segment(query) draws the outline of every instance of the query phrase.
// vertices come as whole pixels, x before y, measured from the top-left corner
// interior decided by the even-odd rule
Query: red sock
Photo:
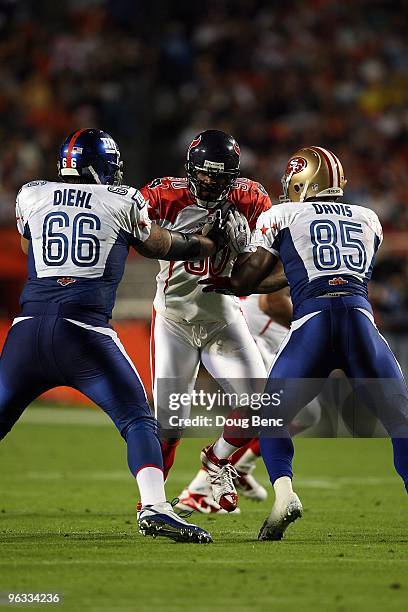
[[[253,438],[242,447],[235,451],[230,458],[231,465],[235,465],[248,449],[252,450],[255,455],[260,456],[260,446],[258,438]]]
[[[166,480],[168,476],[170,470],[174,463],[177,446],[181,443],[181,439],[171,439],[167,440],[161,440],[160,442],[162,451],[163,461],[163,470],[164,480]]]
[[[245,437],[245,430],[238,425],[225,425],[222,436],[227,443],[240,449],[250,442],[250,439]],[[227,416],[228,419],[233,419],[237,423],[239,423],[239,420],[246,417],[247,408],[236,408],[230,411]]]

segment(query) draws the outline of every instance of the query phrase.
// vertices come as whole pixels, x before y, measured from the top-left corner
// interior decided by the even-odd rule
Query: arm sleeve
[[[23,203],[22,192],[23,187],[17,195],[16,200],[16,205],[15,209],[16,213],[16,222],[18,231],[20,235],[27,239],[30,239],[30,231],[27,223],[28,215]]]
[[[379,219],[376,213],[374,211],[372,214],[372,226],[374,231],[377,238],[377,249],[379,248],[383,240],[383,232],[381,224]]]
[[[279,222],[272,213],[272,211],[264,211],[258,218],[255,229],[251,237],[250,249],[255,252],[258,247],[261,247],[278,257],[279,257],[278,243],[279,231]]]
[[[152,223],[148,213],[148,204],[140,191],[134,189],[134,193],[131,198],[132,200],[132,204],[130,212],[131,232],[133,238],[143,242],[149,238],[151,229],[151,225]]]
[[[252,232],[255,229],[257,221],[260,215],[271,208],[271,202],[268,194],[264,187],[259,183],[255,183],[255,188],[253,191],[253,201],[248,218],[249,226]]]
[[[158,190],[150,187],[151,183],[141,188],[140,192],[147,203],[147,210],[149,218],[153,221],[157,222],[161,219],[160,210],[160,199],[159,195]]]

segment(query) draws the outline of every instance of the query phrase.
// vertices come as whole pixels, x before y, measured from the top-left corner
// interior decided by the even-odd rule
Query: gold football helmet
[[[336,198],[343,195],[343,189],[347,182],[344,176],[342,164],[335,154],[328,150],[317,146],[312,146],[301,148],[292,155],[287,164],[284,176],[282,178],[283,192],[282,201],[302,202],[308,199],[317,198]]]

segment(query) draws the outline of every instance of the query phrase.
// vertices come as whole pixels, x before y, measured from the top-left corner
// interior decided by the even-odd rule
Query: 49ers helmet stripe
[[[340,187],[340,180],[339,161],[337,157],[329,150],[321,147],[316,146],[312,146],[311,149],[320,152],[323,156],[326,162],[328,167],[329,173],[333,182],[333,187]]]

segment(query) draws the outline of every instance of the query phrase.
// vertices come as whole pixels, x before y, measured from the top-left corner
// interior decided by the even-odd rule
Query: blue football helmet
[[[120,153],[117,144],[109,134],[100,130],[92,129],[79,129],[68,136],[61,145],[58,162],[58,175],[62,180],[81,176],[85,182],[101,184],[121,185],[123,177],[123,163],[120,159]]]

